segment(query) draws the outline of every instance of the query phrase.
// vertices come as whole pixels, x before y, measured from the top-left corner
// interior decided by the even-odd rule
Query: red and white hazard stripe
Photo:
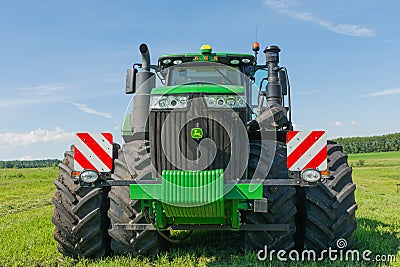
[[[313,169],[323,170],[327,170],[327,142],[326,133],[323,131],[314,131],[308,132],[292,131],[288,132],[286,141],[287,145],[287,166],[290,171],[299,171],[312,168]]]
[[[113,160],[112,158],[113,154],[113,138],[111,133],[77,133],[75,137],[74,148],[74,171],[82,171],[86,169],[95,170],[99,172],[109,172],[112,170]]]

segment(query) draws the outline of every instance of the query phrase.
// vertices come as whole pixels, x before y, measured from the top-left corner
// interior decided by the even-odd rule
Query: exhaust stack
[[[142,58],[142,62],[141,71],[137,73],[136,80],[136,86],[137,90],[133,100],[134,104],[133,109],[133,114],[131,118],[131,123],[132,127],[133,137],[136,140],[140,139],[144,139],[148,130],[147,122],[149,113],[150,95],[151,91],[155,86],[156,81],[154,73],[150,72],[150,56],[148,46],[145,44],[141,44],[139,48]]]
[[[142,57],[142,66],[141,68],[143,72],[149,72],[150,70],[150,56],[148,48],[146,44],[141,44],[139,47],[140,52]]]

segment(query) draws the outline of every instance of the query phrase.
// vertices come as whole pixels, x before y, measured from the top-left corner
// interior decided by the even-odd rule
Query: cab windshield
[[[192,66],[176,66],[169,68],[167,83],[168,86],[172,86],[186,84],[191,84],[204,83],[224,85],[243,85],[242,77],[241,73],[238,68],[235,68],[219,64],[203,65],[197,64]]]

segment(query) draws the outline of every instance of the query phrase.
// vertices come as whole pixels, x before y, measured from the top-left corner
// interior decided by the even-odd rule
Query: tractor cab
[[[211,64],[208,62],[196,62],[192,63],[187,63],[174,66],[168,68],[166,76],[166,86],[173,86],[189,84],[209,84],[230,85],[234,85],[243,86],[244,84],[243,78],[239,71],[238,67],[232,67],[217,63]]]
[[[245,80],[243,76],[245,74],[249,75],[249,67],[253,66],[255,62],[255,57],[250,54],[226,53],[213,53],[210,45],[203,45],[201,48],[201,53],[171,54],[159,57],[158,62],[158,66],[167,86],[173,86],[185,84],[202,84],[207,83],[211,84],[244,86]]]
[[[219,52],[217,53],[212,52],[212,47],[209,45],[203,45],[200,50],[200,53],[171,54],[164,55],[159,57],[158,62],[158,66],[161,71],[172,66],[176,66],[183,63],[194,62],[206,62],[219,63],[239,70],[245,73],[246,67],[253,66],[256,61],[254,56],[250,54],[230,53]]]

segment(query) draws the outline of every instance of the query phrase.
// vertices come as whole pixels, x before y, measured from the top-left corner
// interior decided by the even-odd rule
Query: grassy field
[[[239,239],[237,234],[228,232],[195,232],[192,237],[181,244],[172,246],[170,250],[154,258],[111,257],[101,260],[92,261],[83,259],[75,260],[65,257],[58,253],[55,242],[52,237],[53,227],[51,220],[53,209],[51,198],[54,192],[53,181],[59,171],[55,168],[44,168],[42,169],[0,169],[0,266],[226,266],[255,266],[259,265],[280,266],[289,266],[287,262],[283,263],[275,262],[271,263],[258,261],[256,255],[251,253],[244,254],[233,244]],[[378,153],[350,155],[349,159],[354,168],[353,176],[357,186],[356,197],[359,207],[357,214],[358,228],[355,234],[356,238],[356,244],[355,248],[361,251],[370,250],[376,255],[397,255],[397,262],[385,263],[389,266],[400,266],[400,192],[396,192],[396,185],[400,183],[400,152]],[[371,266],[378,263],[370,263],[330,262],[322,262],[290,263],[291,266]],[[365,161],[361,165],[360,160]]]
[[[359,167],[383,167],[400,166],[400,151],[396,151],[395,152],[391,152],[369,153],[365,153],[353,154],[349,155],[349,164],[354,167],[354,166]]]

